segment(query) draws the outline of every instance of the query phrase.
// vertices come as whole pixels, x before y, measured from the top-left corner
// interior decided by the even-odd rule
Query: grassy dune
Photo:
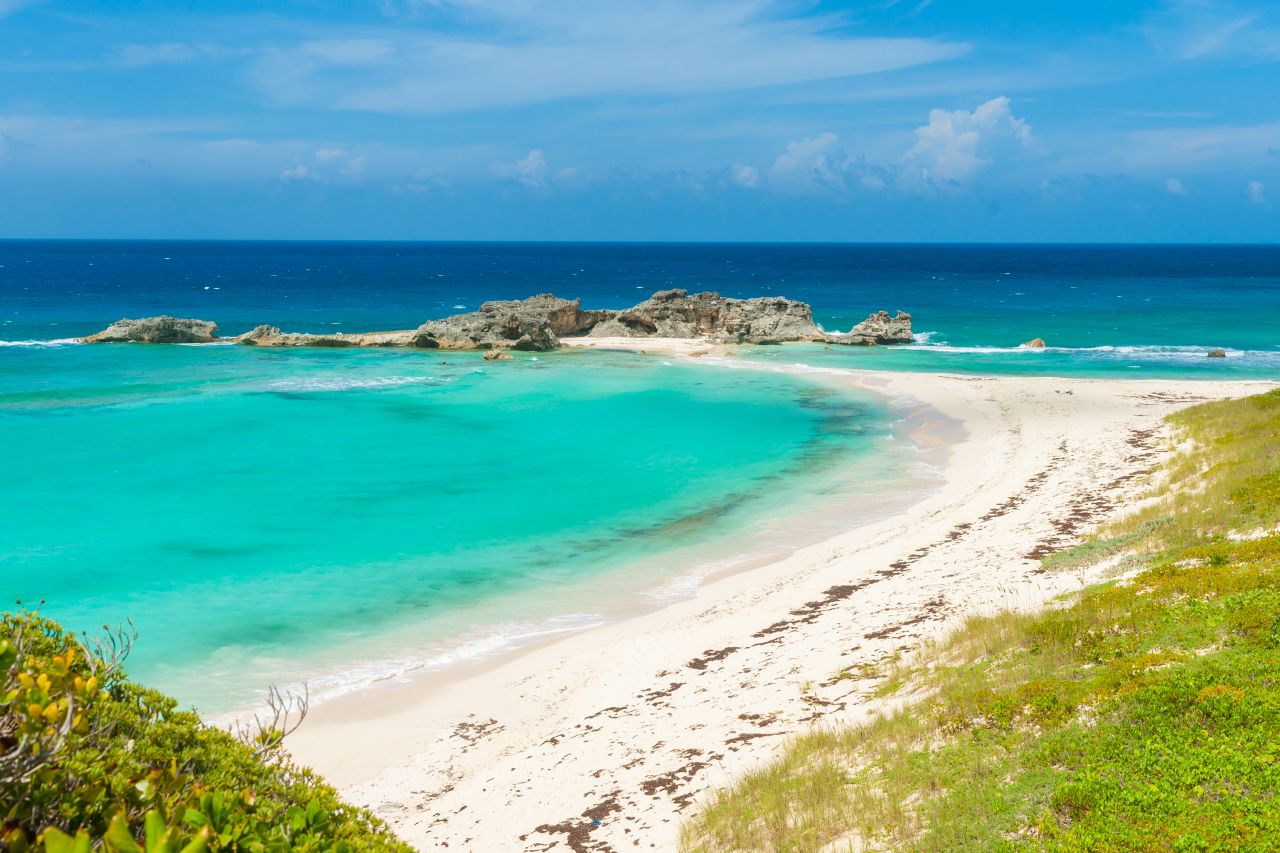
[[[1045,558],[1046,570],[1061,571],[1110,559],[1119,567],[1120,579],[1088,588],[1042,613],[972,617],[953,634],[877,675],[882,695],[924,696],[863,726],[817,730],[793,741],[774,763],[715,796],[683,829],[687,850],[1096,850],[1223,851],[1280,849],[1280,532],[1280,391],[1254,397],[1193,407],[1170,417],[1179,446],[1148,500],[1080,546]]]

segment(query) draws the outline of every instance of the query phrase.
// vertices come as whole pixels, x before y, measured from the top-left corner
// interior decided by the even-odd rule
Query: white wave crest
[[[569,613],[534,621],[503,623],[480,628],[436,646],[422,649],[400,656],[387,657],[347,666],[339,666],[317,674],[307,679],[306,686],[313,704],[332,700],[341,696],[389,683],[406,683],[414,677],[488,659],[552,636],[586,630],[606,624],[609,620],[601,614],[587,613]],[[209,721],[215,724],[233,721],[239,714],[234,712],[210,717]],[[302,684],[288,686],[300,692]]]
[[[266,385],[267,390],[277,392],[306,393],[339,392],[353,390],[374,390],[401,387],[418,384],[436,384],[445,381],[434,377],[414,376],[386,376],[382,377],[336,377],[314,378],[295,378],[272,381]]]
[[[946,344],[932,344],[916,343],[894,347],[901,350],[917,350],[941,353],[974,354],[1019,354],[1035,356],[1051,353],[1091,356],[1122,356],[1152,359],[1174,359],[1205,358],[1216,347],[1200,345],[1137,345],[1078,347],[1047,346],[1042,348],[1019,346],[954,346]],[[1225,350],[1226,358],[1280,359],[1280,350]]]
[[[75,338],[63,338],[61,339],[37,340],[0,340],[0,347],[50,347],[70,345],[75,345],[82,342]]]

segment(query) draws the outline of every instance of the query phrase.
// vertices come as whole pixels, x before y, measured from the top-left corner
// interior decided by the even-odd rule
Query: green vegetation
[[[813,732],[792,742],[779,760],[716,796],[684,829],[684,846],[693,850],[925,850],[1268,851],[1280,849],[1280,533],[1280,391],[1241,400],[1198,406],[1172,416],[1182,448],[1164,471],[1158,490],[1133,513],[1078,547],[1046,559],[1046,569],[1085,565],[1122,553],[1130,570],[1122,580],[1094,586],[1041,613],[972,618],[951,636],[880,673],[883,685],[923,691],[926,698],[862,726]]]
[[[178,710],[174,700],[125,680],[121,664],[134,637],[121,631],[94,643],[79,640],[33,612],[0,616],[0,850],[75,853],[103,850],[121,853],[199,853],[203,851],[407,851],[368,813],[341,803],[335,792],[309,771],[292,763],[280,746],[300,707],[274,692],[276,715],[238,737],[203,725],[194,713]]]

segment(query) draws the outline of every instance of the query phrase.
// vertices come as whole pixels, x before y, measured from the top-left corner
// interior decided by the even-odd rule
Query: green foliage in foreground
[[[1271,851],[1280,849],[1280,533],[1280,392],[1195,407],[1170,419],[1193,444],[1170,463],[1161,493],[1137,513],[1050,564],[1070,565],[1126,552],[1140,568],[1129,580],[1087,588],[1060,609],[971,619],[950,638],[926,648],[885,679],[928,692],[925,700],[863,726],[815,732],[793,741],[779,760],[718,795],[684,828],[684,845],[695,850],[918,850]]]
[[[252,746],[202,723],[194,713],[178,710],[175,700],[127,681],[102,648],[83,645],[52,622],[27,612],[0,616],[0,850],[79,853],[102,849],[119,853],[197,853],[206,850],[265,851],[407,851],[371,815],[342,803],[330,787],[283,756],[275,733],[267,731]]]

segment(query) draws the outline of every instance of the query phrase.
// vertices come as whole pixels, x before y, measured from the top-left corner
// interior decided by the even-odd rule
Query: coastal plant
[[[98,643],[76,637],[34,611],[20,610],[0,617],[0,850],[70,853],[104,850],[116,853],[199,853],[203,851],[407,851],[374,816],[346,804],[315,773],[294,763],[282,749],[283,738],[305,712],[305,697],[295,701],[273,690],[268,714],[240,730],[248,741],[204,724],[194,712],[180,710],[175,700],[127,680],[122,664],[136,636],[130,630],[110,632]]]
[[[1081,548],[1076,557],[1108,558],[1121,550],[1140,555],[1139,570],[1126,579],[1085,587],[1059,606],[1032,613],[1010,611],[969,619],[950,635],[884,671],[868,673],[881,692],[911,689],[925,698],[859,726],[829,727],[795,738],[775,762],[713,796],[683,829],[682,843],[687,850],[1039,850],[1266,851],[1280,849],[1280,531],[1280,392],[1196,407],[1170,417],[1182,448],[1162,472],[1161,483],[1133,515],[1103,529],[1093,542],[1125,544]]]

